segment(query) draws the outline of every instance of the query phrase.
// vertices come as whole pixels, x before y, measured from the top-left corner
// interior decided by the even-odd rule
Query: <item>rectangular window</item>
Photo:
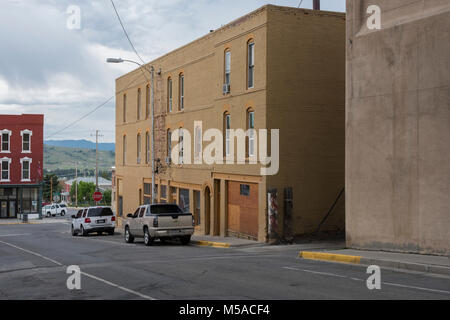
[[[253,88],[254,86],[254,65],[255,61],[254,48],[255,45],[254,42],[252,42],[248,44],[248,88]]]
[[[250,196],[250,186],[245,184],[241,184],[240,187],[240,195],[245,196]]]
[[[184,108],[184,75],[180,75],[179,81],[179,85],[180,105],[180,110],[183,110]]]
[[[165,185],[161,185],[161,196],[160,194],[161,199],[167,200],[167,186]]]
[[[225,54],[225,84],[229,85],[230,83],[231,65],[231,52],[229,51],[228,50]]]
[[[9,181],[9,161],[7,161],[3,160],[5,161],[1,161],[1,180],[4,181]]]
[[[255,156],[255,132],[254,117],[254,113],[253,111],[248,113],[248,122],[249,138],[249,142],[248,155],[252,157]]]
[[[22,151],[25,152],[30,152],[31,150],[30,145],[30,141],[31,135],[28,133],[24,133],[22,137]]]
[[[22,161],[22,180],[30,180],[30,161],[26,160]]]
[[[151,195],[152,191],[151,193],[151,186],[153,186],[149,183],[144,183],[144,195]]]
[[[8,152],[10,151],[9,146],[9,142],[10,134],[8,133],[2,133],[2,149],[0,149],[4,152]]]
[[[172,89],[172,80],[170,77],[168,80],[168,112],[172,112],[173,95],[172,94],[173,90]]]
[[[189,213],[190,211],[190,207],[189,190],[187,189],[181,189],[180,187],[179,194],[179,206],[183,211],[185,213]]]

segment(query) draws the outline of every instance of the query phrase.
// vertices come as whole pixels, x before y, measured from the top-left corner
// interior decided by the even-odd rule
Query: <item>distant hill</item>
[[[95,169],[96,155],[95,149],[73,148],[56,147],[54,146],[44,144],[44,169],[48,170],[67,169],[75,168],[75,162],[78,162],[78,169]],[[99,151],[99,170],[110,170],[111,167],[115,165],[115,151]]]
[[[97,145],[93,142],[86,140],[48,140],[43,142],[45,143],[43,144],[51,146],[68,148],[89,149],[94,149],[95,151],[96,146]],[[115,151],[115,143],[100,143],[98,144],[99,150],[106,151]]]

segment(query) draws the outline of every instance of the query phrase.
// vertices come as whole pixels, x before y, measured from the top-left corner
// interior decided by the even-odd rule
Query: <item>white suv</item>
[[[99,235],[106,231],[110,235],[114,235],[115,225],[115,217],[110,207],[92,207],[84,209],[78,211],[77,215],[72,215],[72,223],[71,230],[73,236],[79,235],[86,236],[90,233],[97,232]]]

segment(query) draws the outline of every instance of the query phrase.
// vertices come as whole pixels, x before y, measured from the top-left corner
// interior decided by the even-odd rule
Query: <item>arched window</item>
[[[140,164],[141,162],[141,135],[139,132],[137,135],[137,155],[136,153],[137,159],[137,164]]]
[[[123,152],[122,159],[123,157],[122,161],[123,160],[122,162],[125,167],[126,161],[126,146],[127,148],[126,144],[127,140],[126,142],[126,135],[124,135],[123,138]]]
[[[167,157],[169,158],[173,157],[171,156],[172,148],[172,140],[171,142],[172,136],[172,134],[169,128],[167,131]]]
[[[150,116],[150,87],[148,84],[146,87],[146,118],[147,120]]]
[[[224,87],[224,93],[228,93],[230,92],[230,88],[231,70],[231,52],[228,48],[225,52],[224,61],[224,84],[228,87]]]
[[[125,93],[123,96],[123,121],[125,124],[126,120],[127,106],[127,97]]]
[[[147,165],[150,161],[150,135],[148,131],[147,130],[146,135],[145,141],[146,149],[145,147],[146,151],[146,163]]]
[[[248,57],[247,64],[248,68],[247,75],[248,85],[247,83],[248,88],[253,88],[255,79],[254,75],[255,61],[255,45],[254,40],[249,40],[247,46],[247,52]]]
[[[141,112],[141,90],[139,87],[137,94],[137,120],[140,120]]]
[[[167,94],[168,98],[167,105],[168,105],[167,109],[169,113],[172,112],[173,100],[173,96],[172,91],[173,93],[172,84],[172,79],[173,78],[169,77],[167,83]]]
[[[227,112],[225,112],[224,115],[223,123],[224,141],[224,147],[225,155],[228,156],[230,155],[230,139],[231,119],[231,115]]]
[[[184,75],[182,72],[179,76],[179,109],[180,111],[184,110]]]

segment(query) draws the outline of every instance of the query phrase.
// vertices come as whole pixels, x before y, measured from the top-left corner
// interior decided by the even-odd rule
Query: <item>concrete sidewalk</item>
[[[356,250],[350,249],[344,249],[340,250],[299,251],[299,257],[306,259],[326,261],[330,262],[347,263],[366,265],[377,265],[381,267],[404,270],[445,275],[450,276],[450,257],[402,253],[397,253],[377,251]]]
[[[202,236],[204,235],[193,235],[192,238],[191,243],[196,245],[205,246],[224,248],[244,247],[251,246],[263,246],[267,245],[267,244],[254,241],[250,240],[228,237]]]
[[[65,223],[69,223],[68,220],[64,219],[57,219],[45,218],[47,219],[38,220],[40,219],[29,220],[29,221],[25,223],[20,219],[4,219],[0,220],[0,226],[3,225],[7,225],[34,224],[48,224]]]

